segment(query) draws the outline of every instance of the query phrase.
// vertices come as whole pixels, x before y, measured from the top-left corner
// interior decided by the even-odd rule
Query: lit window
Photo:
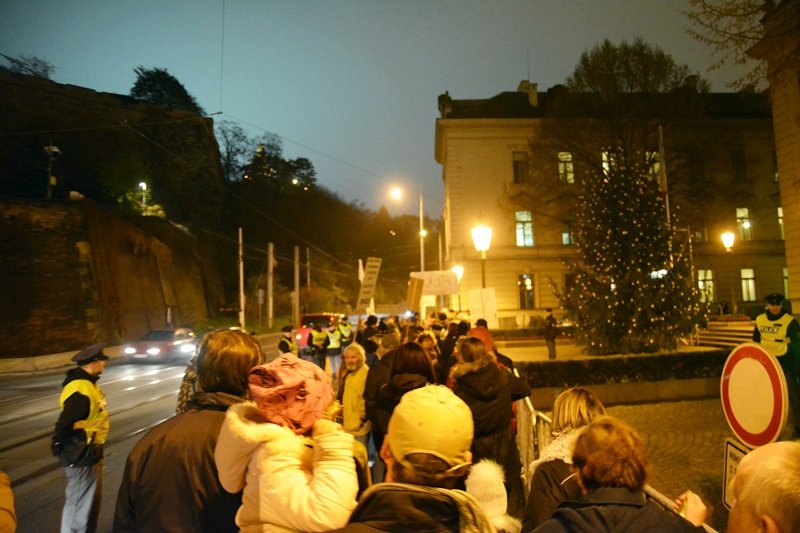
[[[648,176],[652,179],[657,179],[660,171],[660,166],[661,166],[659,153],[656,151],[646,151],[646,157],[648,172]]]
[[[785,239],[784,230],[784,219],[782,206],[777,208],[778,216],[778,222],[779,226],[780,236],[781,239]]]
[[[619,165],[619,158],[617,153],[613,151],[602,151],[601,155],[602,157],[602,167],[605,174],[608,175],[611,169],[617,169]]]
[[[518,152],[514,151],[512,155],[513,163],[513,183],[518,184],[526,183],[528,180],[528,156],[527,152]]]
[[[755,278],[754,269],[749,268],[741,269],[741,275],[742,297],[743,301],[756,301]]]
[[[573,184],[574,182],[574,171],[572,155],[570,152],[558,152],[558,172],[559,180],[564,183]]]
[[[517,211],[515,215],[516,219],[516,245],[519,247],[534,247],[534,237],[532,216],[530,211]]]
[[[563,228],[562,234],[562,245],[567,246],[575,245],[575,237],[574,239],[575,232],[573,227],[570,223]]]
[[[714,301],[714,288],[713,271],[709,269],[698,269],[697,274],[697,280],[700,299],[701,302],[710,302]]]
[[[520,309],[533,309],[535,305],[534,279],[532,274],[521,274],[518,278],[519,303]]]
[[[707,227],[703,227],[698,229],[692,228],[692,235],[694,242],[708,242],[708,232]]]
[[[743,241],[748,241],[752,240],[752,226],[749,213],[749,208],[743,207],[736,207],[736,219],[739,235]]]

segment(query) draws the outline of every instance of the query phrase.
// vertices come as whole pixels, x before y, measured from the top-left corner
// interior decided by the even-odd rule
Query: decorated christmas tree
[[[584,179],[579,193],[576,218],[579,261],[567,266],[568,283],[560,295],[562,305],[575,324],[575,341],[591,354],[638,353],[674,349],[680,336],[691,333],[701,312],[698,295],[692,280],[691,253],[686,232],[676,232],[674,218],[671,224],[667,221],[665,199],[659,192],[658,180],[649,170],[633,162],[622,153],[613,153],[593,175]]]

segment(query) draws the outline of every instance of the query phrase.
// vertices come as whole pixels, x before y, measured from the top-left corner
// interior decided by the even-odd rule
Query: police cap
[[[92,345],[79,352],[71,358],[75,362],[80,366],[81,366],[100,360],[107,360],[110,358],[102,352],[103,348],[105,347],[105,343],[100,342]]]
[[[769,304],[774,305],[781,305],[781,304],[785,298],[782,294],[778,293],[772,293],[768,295],[763,299]]]

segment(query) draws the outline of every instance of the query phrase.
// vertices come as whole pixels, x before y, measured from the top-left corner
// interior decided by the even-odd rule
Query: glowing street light
[[[735,239],[735,234],[732,232],[723,232],[720,236],[722,243],[725,248],[727,253],[731,253],[734,245]],[[737,309],[737,303],[735,299],[734,290],[734,282],[732,278],[730,285],[730,293],[732,309],[732,313],[736,315]]]
[[[139,187],[142,191],[142,203],[144,209],[146,206],[146,196],[147,186],[146,182],[143,181],[139,183]]]
[[[731,253],[735,240],[735,234],[732,232],[725,232],[720,235],[722,243],[726,250],[726,252]]]
[[[422,192],[420,190],[419,199],[419,226],[420,248],[420,271],[425,272],[425,256],[424,239],[427,235],[427,232],[424,227],[424,204]],[[400,187],[394,187],[389,190],[389,197],[398,202],[402,200],[404,193]]]
[[[492,235],[492,229],[488,226],[482,224],[472,228],[471,233],[475,249],[479,252],[481,261],[482,283],[482,288],[486,289],[485,274],[485,270],[486,254],[490,247]]]

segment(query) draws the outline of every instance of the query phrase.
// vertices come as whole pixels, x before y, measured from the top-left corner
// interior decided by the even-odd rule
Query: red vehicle
[[[174,329],[152,330],[142,338],[127,345],[124,349],[124,354],[132,360],[141,360],[159,362],[177,359],[187,360],[194,354],[196,346],[196,338],[194,332],[189,328],[178,328]]]
[[[301,354],[309,353],[307,342],[308,336],[312,329],[319,323],[324,332],[332,324],[338,324],[340,319],[344,315],[336,313],[317,313],[315,314],[307,314],[302,316],[300,323],[297,329],[296,338],[296,342],[299,348]]]

